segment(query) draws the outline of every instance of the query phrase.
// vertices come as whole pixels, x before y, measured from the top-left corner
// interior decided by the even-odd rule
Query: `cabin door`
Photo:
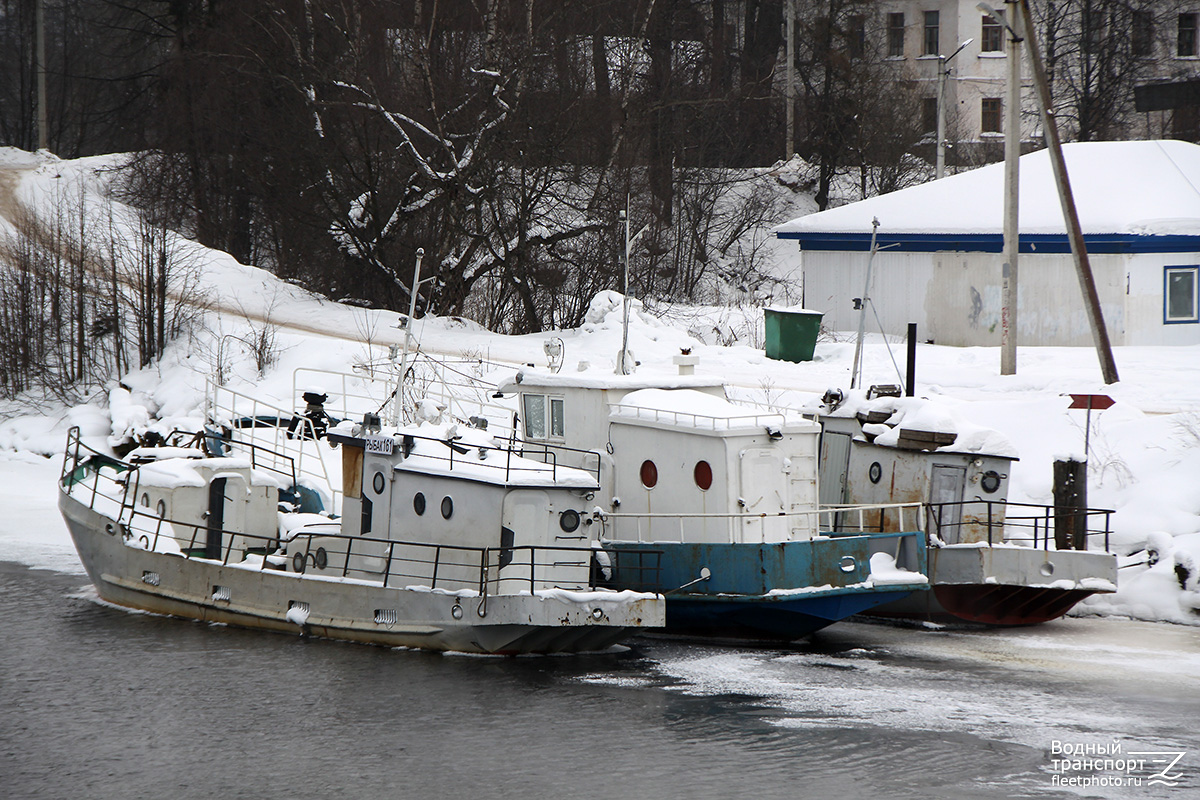
[[[776,449],[752,448],[740,452],[740,496],[745,514],[766,515],[744,519],[740,533],[742,542],[783,541],[788,538],[789,518],[780,515],[788,509],[787,494],[787,476],[784,472],[781,457]]]
[[[225,526],[225,509],[227,478],[215,478],[209,484],[208,510],[206,517],[207,524],[206,543],[204,557],[211,559],[220,559],[222,555],[223,538],[222,533]]]
[[[488,562],[493,575],[499,575],[506,579],[520,580],[522,584],[503,587],[512,590],[536,588],[557,585],[557,574],[568,560],[566,551],[543,551],[508,548],[526,546],[541,547],[566,544],[551,539],[549,532],[550,502],[547,492],[536,490],[512,490],[505,496],[502,509],[501,527],[486,546],[497,547]],[[529,581],[531,568],[537,582],[533,585]],[[560,526],[555,525],[553,530],[558,531]],[[530,567],[531,561],[537,566]]]
[[[926,531],[936,533],[946,544],[956,544],[962,541],[961,521],[962,517],[962,502],[965,485],[966,467],[934,464],[931,473],[931,484],[929,501],[931,505]]]
[[[836,433],[827,431],[822,433],[820,454],[818,466],[819,494],[819,503],[822,506],[847,503],[848,481],[848,470],[852,437],[849,433]],[[821,515],[820,522],[831,525],[834,531],[841,530],[844,515],[839,513],[830,515]]]
[[[821,505],[841,504],[846,502],[846,493],[848,466],[851,442],[850,434],[825,432],[822,436],[819,469],[819,501]]]

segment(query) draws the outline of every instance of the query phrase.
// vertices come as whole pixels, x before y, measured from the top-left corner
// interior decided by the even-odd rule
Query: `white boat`
[[[600,489],[593,515],[601,531],[607,577],[613,587],[662,591],[667,599],[666,633],[720,638],[795,640],[849,616],[926,590],[924,536],[918,531],[920,504],[900,504],[856,509],[862,519],[884,513],[900,527],[889,534],[866,528],[834,532],[818,507],[817,445],[821,429],[814,419],[792,412],[748,408],[728,402],[721,380],[692,374],[693,357],[683,356],[676,376],[563,374],[524,369],[500,391],[517,395],[525,456],[553,451],[561,464],[573,458],[599,459]]]
[[[915,502],[925,504],[930,590],[869,610],[869,615],[940,622],[966,622],[1002,626],[1028,625],[1059,618],[1087,596],[1117,591],[1117,564],[1108,542],[1110,510],[1083,509],[1069,513],[1071,526],[1080,526],[1074,547],[1056,541],[1055,528],[1065,515],[1049,506],[1008,502],[1007,496],[1014,453],[997,447],[999,434],[981,429],[966,436],[893,421],[894,409],[886,396],[875,401],[868,410],[850,405],[839,408],[841,393],[826,395],[827,412],[821,416],[822,434],[820,465],[822,507],[835,510],[864,503]],[[878,531],[897,530],[894,520],[879,518],[871,522]]]
[[[605,649],[635,630],[663,625],[666,605],[659,594],[598,588],[593,581],[593,541],[581,520],[598,485],[596,473],[520,458],[479,430],[432,424],[384,433],[345,423],[330,430],[329,441],[341,446],[342,478],[341,517],[286,510],[280,500],[299,483],[291,458],[211,433],[194,434],[186,446],[139,448],[123,462],[85,446],[75,428],[70,433],[58,501],[83,564],[102,599],[120,606],[205,621],[389,646],[495,654],[595,651]]]

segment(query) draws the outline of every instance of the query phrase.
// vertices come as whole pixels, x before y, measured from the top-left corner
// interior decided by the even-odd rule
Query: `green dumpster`
[[[812,361],[823,313],[800,308],[768,308],[764,309],[766,356],[771,359],[795,362]]]

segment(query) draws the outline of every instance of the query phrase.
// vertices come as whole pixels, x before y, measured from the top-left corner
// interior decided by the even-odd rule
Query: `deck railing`
[[[1062,549],[1090,549],[1101,544],[1104,551],[1110,552],[1111,510],[1090,508],[1059,511],[1053,506],[1003,501],[972,500],[959,503],[928,504],[928,533],[947,543],[964,541],[963,532],[968,529],[983,530],[986,539],[981,539],[972,534],[971,540],[986,541],[989,545],[1012,543],[1043,550]],[[1067,531],[1067,547],[1060,547],[1056,539],[1056,528]]]
[[[826,506],[815,509],[768,513],[756,512],[696,512],[692,513],[608,512],[601,515],[601,522],[629,520],[635,524],[636,536],[621,536],[622,540],[651,541],[694,541],[694,527],[710,520],[726,522],[726,541],[732,543],[753,541],[754,537],[740,534],[740,528],[758,527],[758,543],[790,539],[791,529],[812,530],[814,517],[819,535],[833,536],[846,535],[866,535],[891,531],[913,532],[921,530],[923,504],[917,503],[879,504]],[[884,528],[870,518],[878,519],[890,516],[897,521],[897,526]],[[769,526],[776,526],[776,534],[788,534],[768,536]],[[795,525],[791,523],[802,520],[807,524]]]
[[[591,591],[603,587],[602,565],[591,547],[522,545],[483,547],[345,535],[334,521],[301,527],[281,538],[278,531],[249,531],[212,528],[203,521],[173,520],[137,504],[140,466],[105,455],[82,442],[77,427],[68,432],[67,454],[60,479],[61,491],[111,520],[104,530],[110,535],[120,535],[128,545],[179,557],[259,570],[289,570],[304,574],[315,568],[324,576],[394,587],[414,586],[448,592],[468,590],[478,594],[484,612],[488,596],[554,588]]]

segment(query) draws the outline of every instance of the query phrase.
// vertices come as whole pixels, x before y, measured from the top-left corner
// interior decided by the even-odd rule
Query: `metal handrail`
[[[214,425],[227,427],[238,443],[255,444],[267,451],[291,458],[295,475],[314,481],[329,492],[335,512],[340,509],[341,483],[332,477],[335,473],[325,461],[327,448],[317,448],[313,451],[305,451],[304,442],[318,442],[318,432],[310,419],[301,413],[215,383],[210,378],[206,388],[206,417]],[[261,436],[260,430],[271,430],[271,436]],[[271,445],[258,445],[262,439],[270,440]],[[250,421],[250,426],[238,424]]]
[[[260,551],[263,558],[257,569],[271,570],[285,547],[293,560],[301,553],[305,570],[314,557],[313,539],[338,543],[338,558],[344,543],[343,577],[373,582],[388,587],[399,579],[424,580],[430,589],[459,590],[476,585],[486,614],[486,599],[502,581],[516,581],[531,593],[538,591],[538,584],[562,578],[549,573],[552,569],[580,576],[569,583],[592,590],[602,587],[593,578],[592,547],[552,545],[473,546],[360,536],[306,525],[284,538],[276,532],[268,534],[222,528],[217,531],[201,521],[186,521],[161,516],[136,505],[139,467],[104,455],[81,441],[78,428],[68,431],[67,454],[60,476],[61,490],[72,496],[86,492],[88,496],[75,498],[94,509],[98,498],[108,499],[114,509],[99,511],[113,520],[111,534],[142,543],[146,549],[177,556],[160,548],[164,536],[181,544],[179,557],[230,564]],[[377,558],[387,555],[382,573],[350,565],[352,558]],[[101,477],[101,467],[80,472],[93,456],[103,457],[102,467],[123,468],[121,474]],[[222,549],[215,559],[202,554],[207,536],[220,533]],[[470,570],[475,576],[446,577],[445,572],[455,568]],[[501,554],[512,556],[505,566],[499,567]],[[404,554],[403,548],[418,551]],[[318,526],[338,524],[332,521]]]
[[[545,453],[549,460],[539,461],[527,457],[504,444],[460,444],[458,440],[424,436],[408,433],[399,433],[401,452],[410,451],[416,442],[438,443],[446,446],[449,452],[445,457],[428,452],[419,453],[420,457],[445,464],[448,470],[453,471],[456,462],[486,469],[503,470],[505,483],[511,481],[513,476],[525,472],[534,473],[542,470],[534,467],[525,467],[513,463],[514,459],[525,459],[535,463],[548,466],[553,480],[557,480],[559,469],[568,469],[558,465],[558,454],[549,450]],[[576,450],[570,448],[555,448],[573,451],[587,457],[595,457],[595,466],[571,467],[591,475],[598,487],[600,478],[600,455],[594,451]],[[495,452],[503,454],[503,463],[488,460],[487,456],[480,458],[481,454]],[[467,454],[473,452],[477,455],[469,460]],[[459,454],[458,448],[468,452]],[[401,462],[409,457],[406,453]]]
[[[1103,550],[1110,553],[1111,517],[1113,510],[1096,508],[1056,510],[1054,506],[1001,500],[979,500],[948,503],[928,503],[931,536],[936,535],[944,541],[952,537],[942,534],[953,528],[961,529],[970,526],[985,527],[988,544],[1031,542],[1030,547],[1044,550],[1059,549],[1054,544],[1054,523],[1056,515],[1063,514],[1083,522],[1083,540],[1089,544],[1098,537],[1103,537]],[[985,506],[984,518],[974,517],[967,520],[962,512],[969,507]],[[959,521],[955,526],[943,521],[948,509],[959,509]],[[1103,528],[1088,528],[1097,517],[1103,519]],[[1011,509],[1028,510],[1032,513],[1013,515]],[[1032,535],[1020,536],[1013,532],[1030,531]]]
[[[849,534],[873,536],[881,533],[862,524],[866,514],[876,511],[896,510],[902,532],[920,532],[922,503],[888,503],[876,504],[823,506],[811,509],[771,512],[749,512],[741,511],[719,512],[601,512],[598,516],[602,523],[609,519],[664,520],[677,520],[679,524],[679,541],[685,540],[683,522],[687,520],[722,519],[749,522],[757,521],[763,526],[762,533],[765,541],[765,525],[768,520],[807,518],[816,518],[816,526],[819,534],[836,536]],[[860,528],[856,531],[838,530],[835,524],[821,524],[822,515],[840,515],[849,512],[859,512]],[[905,527],[905,511],[911,512],[911,527]],[[642,527],[638,524],[638,541],[643,541]],[[729,532],[730,542],[734,541],[732,525]]]
[[[671,424],[677,424],[690,419],[692,427],[699,428],[703,427],[710,430],[728,430],[735,426],[763,426],[769,421],[778,424],[785,422],[788,416],[781,412],[772,412],[731,416],[720,416],[651,408],[629,404],[615,403],[610,406],[610,410],[619,416],[655,422],[665,421]]]

